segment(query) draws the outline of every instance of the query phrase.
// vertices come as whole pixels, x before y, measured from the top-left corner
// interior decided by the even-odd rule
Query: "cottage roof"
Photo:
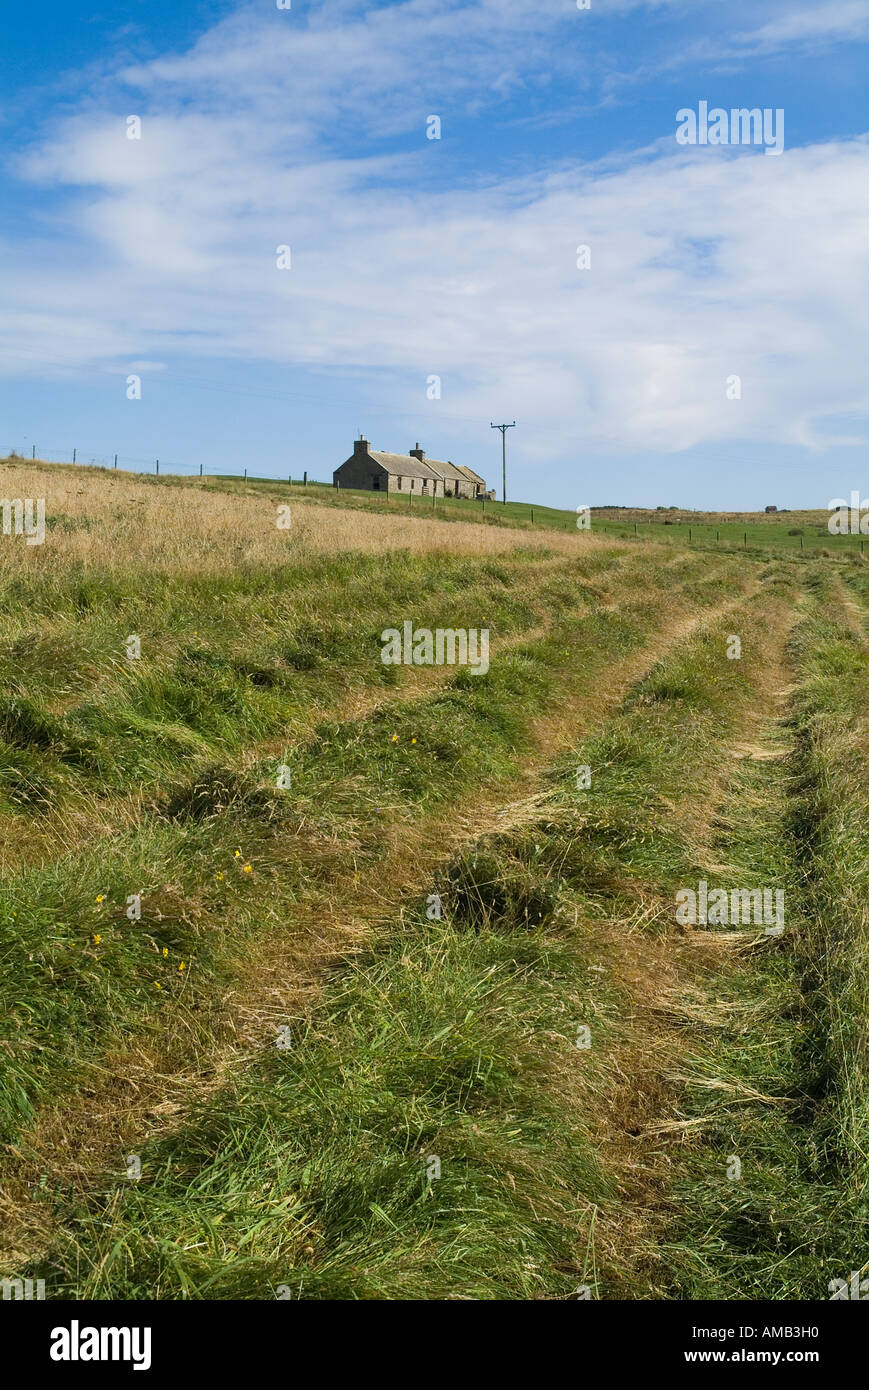
[[[464,465],[456,465],[459,472],[465,479],[479,485],[485,486],[485,480],[473,470]]]
[[[413,457],[369,450],[369,456],[381,465],[389,474],[394,475],[427,479],[440,479],[444,476],[429,465],[428,461],[423,462]]]
[[[448,461],[442,461],[434,459],[426,459],[426,461],[443,479],[451,481],[467,481],[459,470],[457,466]]]
[[[402,455],[371,450],[369,446],[367,450],[368,456],[382,467],[389,475],[457,483],[470,483],[485,485],[484,480],[472,470],[452,463],[435,459],[420,459],[413,455]]]

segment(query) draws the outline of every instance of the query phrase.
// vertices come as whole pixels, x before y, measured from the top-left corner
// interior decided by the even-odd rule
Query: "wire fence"
[[[651,539],[702,548],[780,549],[815,552],[852,551],[864,555],[867,547],[864,534],[830,535],[827,526],[806,519],[806,514],[779,512],[775,520],[752,524],[723,518],[719,521],[674,521],[662,515],[595,517],[592,530],[621,539]],[[73,446],[30,446],[29,450],[18,446],[0,446],[0,461],[62,463],[161,476],[221,478],[256,483],[284,482],[333,491],[333,482],[310,478],[305,470],[266,474],[239,468],[196,465],[174,459],[145,458],[117,453],[96,453]],[[499,524],[526,523],[537,527],[572,530],[577,523],[570,512],[522,503],[501,503],[488,499],[443,498],[431,498],[431,513],[441,516],[478,513],[482,519]],[[413,495],[342,490],[345,497],[349,491],[359,503],[373,509],[393,512],[405,505],[411,514],[423,514],[429,500],[419,494],[415,507]],[[796,525],[783,524],[792,517]]]
[[[216,467],[210,463],[207,471],[202,464],[196,465],[175,459],[148,458],[117,453],[96,453],[78,447],[34,445],[27,448],[11,445],[0,445],[0,461],[66,463],[115,470],[149,474],[190,477],[205,476],[233,478],[248,478],[248,468],[235,469],[230,465]],[[290,479],[300,482],[308,475],[302,468],[295,474],[289,470],[283,474],[250,474],[251,478],[280,481]],[[317,480],[308,479],[312,484]]]

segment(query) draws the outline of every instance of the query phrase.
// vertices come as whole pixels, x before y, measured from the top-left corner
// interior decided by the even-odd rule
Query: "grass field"
[[[674,508],[650,510],[611,507],[591,509],[591,527],[596,533],[619,539],[650,539],[658,543],[707,547],[794,551],[830,550],[830,554],[864,553],[866,538],[859,535],[831,535],[828,528],[829,512],[824,510],[765,513],[717,513],[689,512]],[[432,499],[379,496],[367,491],[343,490],[339,498],[331,486],[309,482],[306,488],[299,482],[275,485],[275,481],[236,477],[214,479],[212,485],[263,491],[270,495],[307,496],[323,505],[348,506],[384,514],[431,515],[453,520],[477,520],[490,524],[569,532],[577,529],[577,512],[518,502],[488,501],[484,503],[454,498]]]
[[[828,528],[829,510],[764,513],[725,513],[691,512],[675,508],[641,509],[625,507],[598,507],[591,509],[591,526],[597,533],[620,539],[652,539],[657,543],[791,551],[830,549],[831,553],[864,553],[866,538],[859,535],[831,535]],[[298,480],[286,486],[286,495],[309,496],[320,503],[357,507],[384,513],[431,514],[448,519],[477,520],[495,524],[563,531],[577,530],[577,512],[518,502],[476,501],[452,498],[436,499],[376,496],[370,492],[343,489],[339,498],[329,485],[309,481],[306,489]],[[213,480],[218,486],[240,486],[274,493],[275,482],[237,476]]]
[[[432,509],[260,480],[152,478],[18,461],[3,466],[3,495],[47,498],[45,544],[0,536],[4,614],[0,716],[0,1276],[44,1278],[49,1297],[116,1299],[829,1299],[832,1281],[863,1270],[869,1212],[867,793],[869,575],[857,537],[829,537],[822,513],[659,521],[604,512],[579,532],[574,513],[445,502]],[[383,665],[380,633],[409,621],[417,628],[490,631],[489,672],[448,665]],[[784,927],[679,920],[677,894],[702,882],[714,889],[784,891]]]
[[[591,528],[600,535],[616,539],[647,539],[659,544],[788,552],[829,550],[831,555],[864,554],[867,537],[858,535],[833,535],[828,531],[829,510],[764,513],[718,513],[687,511],[672,507],[651,510],[626,507],[599,507],[591,509]],[[485,525],[570,533],[577,529],[577,512],[520,502],[477,501],[455,498],[424,499],[344,489],[339,494],[332,485],[311,480],[305,486],[300,478],[281,480],[234,475],[194,478],[166,475],[152,478],[156,487],[202,488],[226,495],[257,496],[288,502],[303,500],[372,514],[478,522]],[[84,473],[108,480],[119,476],[112,470],[55,463],[51,468],[80,476]],[[14,478],[30,466],[25,460],[0,461]],[[141,482],[151,482],[149,475],[137,475]]]

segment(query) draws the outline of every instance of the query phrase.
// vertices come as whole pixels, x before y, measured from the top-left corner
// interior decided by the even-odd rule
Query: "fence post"
[[[531,520],[532,526],[534,523],[534,510],[532,506],[531,511]]]
[[[199,476],[202,477],[203,475],[203,465],[204,464],[200,463]]]
[[[246,482],[247,478],[247,468],[245,468],[244,471],[244,479]]]
[[[156,460],[156,464],[155,471],[158,476],[159,474],[159,459]]]
[[[32,459],[35,460],[36,453],[35,446],[34,444],[32,447]]]
[[[744,548],[747,548],[747,532],[745,532],[744,535]]]
[[[303,473],[303,486],[306,488],[308,484],[308,480],[307,469]]]
[[[73,463],[77,462],[76,461],[77,451],[75,447],[73,450]]]
[[[691,543],[692,539],[692,529],[689,525],[689,543]]]
[[[118,457],[117,452],[114,456],[114,469],[117,469]]]

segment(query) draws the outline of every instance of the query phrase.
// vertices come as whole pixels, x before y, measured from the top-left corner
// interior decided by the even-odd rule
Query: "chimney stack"
[[[425,459],[425,452],[421,449],[418,441],[417,440],[415,447],[409,451],[411,457],[415,457],[422,463]]]
[[[354,441],[354,455],[365,455],[369,449],[369,442],[363,434],[359,439]]]

